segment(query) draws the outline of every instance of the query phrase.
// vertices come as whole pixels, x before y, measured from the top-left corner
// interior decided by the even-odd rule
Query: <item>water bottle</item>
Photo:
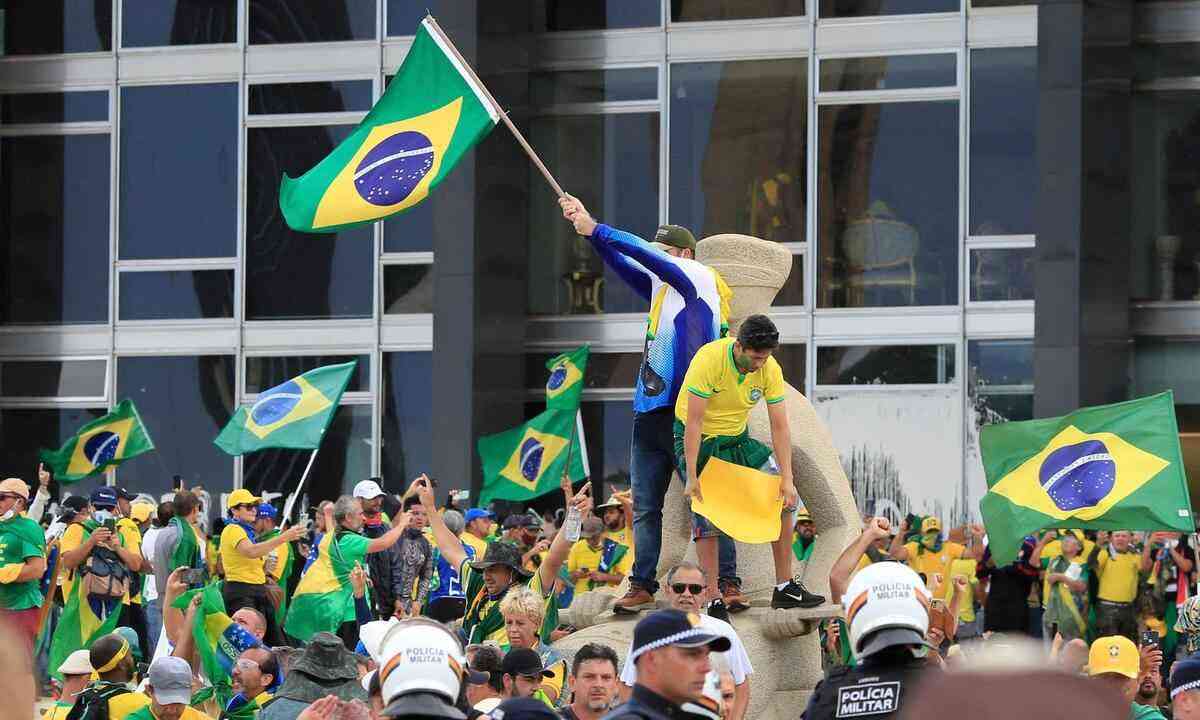
[[[567,513],[562,530],[566,535],[568,541],[573,543],[579,540],[581,536],[581,527],[582,519],[580,510],[576,507],[572,506]]]

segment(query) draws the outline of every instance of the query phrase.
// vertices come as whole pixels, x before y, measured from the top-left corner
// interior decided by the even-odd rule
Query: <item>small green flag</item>
[[[40,460],[51,468],[56,479],[61,483],[70,484],[94,474],[101,473],[133,457],[156,449],[132,401],[127,399],[120,402],[110,413],[85,425],[57,451],[42,449],[39,454]]]
[[[573,482],[587,477],[586,462],[583,456],[587,451],[577,434],[578,409],[558,410],[548,409],[522,426],[496,434],[482,437],[476,442],[483,466],[483,482],[478,503],[483,508],[493,499],[524,501],[559,489],[568,454],[568,444],[571,444],[569,476]]]
[[[546,362],[546,369],[551,372],[546,385],[547,409],[555,409],[576,410],[579,406],[584,383],[584,377],[590,350],[590,346],[584,345],[570,352],[555,357]]]
[[[980,503],[993,555],[1000,564],[1013,561],[1025,535],[1044,528],[1195,531],[1175,416],[1173,396],[1170,391],[1145,398],[1109,405],[1080,409],[1067,416],[986,426],[981,432],[981,449],[989,490]]]
[[[459,61],[453,48],[430,17],[419,25],[412,45],[393,81],[359,126],[325,158],[297,180],[284,175],[279,197],[280,208],[288,225],[296,231],[322,233],[378,220],[416,206],[450,173],[461,157],[494,128],[500,116],[473,74]]]
[[[314,449],[319,446],[323,435],[354,372],[358,360],[317,368],[261,393],[252,406],[239,408],[214,441],[219,448],[232,456],[267,448]]]

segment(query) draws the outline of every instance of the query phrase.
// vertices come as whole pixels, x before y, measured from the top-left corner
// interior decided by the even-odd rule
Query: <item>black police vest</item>
[[[924,660],[913,658],[899,662],[875,663],[854,668],[844,666],[831,669],[826,678],[818,684],[803,715],[801,720],[840,720],[844,718],[864,718],[868,720],[882,720],[899,716],[903,701],[928,665]]]

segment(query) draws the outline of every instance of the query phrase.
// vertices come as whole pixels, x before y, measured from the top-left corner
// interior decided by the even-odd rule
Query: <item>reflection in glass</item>
[[[661,3],[642,0],[545,0],[545,29],[549,31],[594,30],[657,26],[661,24]]]
[[[1200,43],[1145,43],[1135,46],[1135,81],[1144,82],[1170,78],[1191,77],[1200,75]]]
[[[530,75],[531,93],[531,104],[539,108],[557,104],[631,101],[656,99],[658,95],[658,69],[653,67],[600,70],[586,70],[534,73]]]
[[[785,284],[776,296],[773,305],[778,306],[801,306],[805,304],[804,289],[804,254],[795,253],[793,257],[793,266]]]
[[[783,343],[774,351],[773,356],[779,364],[786,382],[801,392],[804,392],[806,381],[806,369],[807,363],[806,344]]]
[[[433,312],[434,302],[434,281],[433,266],[429,264],[390,264],[383,267],[383,298],[385,314],[412,314]]]
[[[427,13],[439,18],[442,0],[386,0],[387,36],[393,37],[414,35],[420,23]]]
[[[237,83],[126,87],[121,88],[120,173],[120,258],[128,259],[199,257],[230,257],[236,255],[238,88]],[[171,228],[169,242],[164,237],[164,228]]]
[[[671,22],[711,21],[794,16],[803,16],[806,12],[806,0],[670,0]]]
[[[22,55],[103,52],[111,51],[113,30],[112,0],[8,0],[3,10],[3,45],[0,51],[1,55]]]
[[[0,434],[5,440],[0,445],[0,475],[21,478],[34,487],[37,483],[38,453],[41,448],[58,448],[82,426],[104,415],[108,409],[102,407],[83,409],[0,409]],[[80,494],[81,486],[87,487],[88,492],[104,480],[102,475],[90,478],[68,486],[73,494]],[[57,498],[61,489],[56,481],[52,481],[51,488],[52,497]]]
[[[643,357],[638,353],[626,353],[592,352],[589,356],[584,376],[585,388],[624,388],[633,389],[636,385],[636,377]],[[526,387],[542,391],[548,378],[546,363],[560,353],[533,353],[525,355],[525,377]]]
[[[373,103],[373,85],[371,80],[339,80],[316,82],[265,84],[253,84],[249,86],[248,113],[252,115],[356,111],[368,111]]]
[[[1034,300],[1034,274],[1035,248],[1029,248],[979,249],[970,251],[970,301],[980,301]]]
[[[1200,376],[1195,370],[1200,359],[1200,342],[1170,338],[1136,338],[1134,345],[1133,359],[1134,373],[1132,395],[1137,398],[1169,390],[1173,392],[1181,425],[1190,425],[1196,429],[1197,412],[1200,408]]]
[[[90,135],[6,137],[0,140],[0,269],[0,322],[7,324],[103,323],[108,321],[110,142],[109,134]]]
[[[288,228],[281,214],[278,201],[279,179],[285,173],[296,178],[321,160],[353,130],[353,126],[256,128],[247,130],[246,318],[250,320],[372,317],[373,282],[371,278],[374,249],[370,224],[327,234],[298,233]]]
[[[0,123],[7,125],[19,124],[108,121],[108,91],[95,91],[66,92],[58,93],[28,93],[0,95]]]
[[[441,196],[435,193],[408,210],[387,217],[383,222],[383,242],[384,252],[417,252],[434,250],[435,238],[435,208]]]
[[[370,390],[370,355],[339,355],[337,356],[246,356],[245,390],[246,394],[255,394],[274,387],[308,371],[325,366],[345,363],[357,359],[358,363],[345,392],[366,392]]]
[[[323,500],[335,500],[339,495],[349,494],[355,483],[372,476],[372,448],[371,405],[343,405],[339,406],[321,441],[320,451],[316,457],[306,483],[306,493],[310,507]],[[286,495],[292,491],[300,479],[312,453],[308,450],[268,449],[245,455],[243,462],[243,486],[255,493],[269,491]]]
[[[820,0],[819,17],[826,18],[876,16],[946,12],[958,12],[960,8],[960,0]]]
[[[593,216],[606,223],[646,238],[657,229],[659,208],[658,177],[658,113],[631,113],[614,115],[536,117],[531,124],[530,141],[564,187],[588,188],[581,198]],[[635,294],[618,276],[607,270],[586,239],[577,236],[570,224],[564,221],[553,194],[536,169],[531,169],[528,305],[532,314],[584,314],[645,311],[650,303]]]
[[[384,354],[384,387],[381,400],[383,404],[382,426],[381,471],[385,481],[385,488],[391,491],[403,491],[410,479],[431,468],[433,436],[433,424],[430,417],[433,410],[432,367],[432,352],[395,352]]]
[[[865,345],[861,346],[826,346],[817,348],[817,385],[939,384],[952,383],[955,379],[955,349],[953,345]]]
[[[233,470],[232,457],[219,450],[212,441],[229,420],[234,408],[234,388],[235,361],[233,356],[213,355],[207,356],[121,357],[117,359],[117,397],[132,399],[156,446],[155,452],[121,465],[118,471],[118,483],[157,495],[168,490],[174,473],[181,475],[187,487],[200,485],[215,493],[232,488]]]
[[[970,209],[970,234],[984,236],[1034,233],[1035,195],[1038,185],[1036,146],[1038,92],[1037,77],[1037,47],[974,50],[971,56]]]
[[[0,363],[0,397],[47,398],[52,397],[65,398],[106,397],[106,376],[107,362],[102,359],[74,360],[6,361]]]
[[[370,40],[376,38],[376,0],[249,0],[249,44],[271,44]]]
[[[149,2],[142,0],[123,0],[121,45],[125,48],[237,43],[238,0],[156,0]]]
[[[670,222],[690,228],[698,240],[719,233],[742,233],[777,242],[802,242],[806,240],[807,63],[804,58],[777,60],[677,64],[670,67]]]
[[[819,111],[818,199],[818,302],[820,307],[869,307],[955,304],[957,299],[958,231],[958,102],[952,101],[822,106]],[[920,182],[914,182],[915,169],[920,167]]]
[[[232,318],[234,314],[234,270],[212,270],[145,272],[121,272],[119,279],[119,321],[173,319]]]
[[[981,425],[1007,421],[1031,420],[1033,416],[1034,384],[1033,340],[991,340],[986,341],[970,341],[967,348],[970,370],[969,394],[974,407],[977,423]]]
[[[889,90],[911,88],[952,87],[957,85],[957,55],[950,53],[941,54],[881,56],[825,59],[820,61],[819,92]]]

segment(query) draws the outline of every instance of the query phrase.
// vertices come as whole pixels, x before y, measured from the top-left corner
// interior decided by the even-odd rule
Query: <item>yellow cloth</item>
[[[110,699],[108,702],[109,716],[110,720],[123,720],[130,714],[150,704],[150,699],[147,695],[137,692],[132,692],[119,695]]]
[[[219,572],[220,566],[220,555],[219,538],[210,538],[206,541],[198,529],[194,528],[200,547],[206,547],[204,558],[210,577],[219,577],[223,575]]]
[[[567,569],[569,574],[582,569],[598,570],[602,556],[603,546],[596,548],[592,548],[585,539],[581,539],[573,544],[569,552],[567,560]],[[579,594],[590,590],[588,577],[585,575],[575,581],[575,593]]]
[[[479,642],[491,640],[504,647],[510,645],[505,626],[501,625],[498,629],[486,637],[480,638]],[[539,597],[546,598],[548,594],[542,585],[540,572],[534,572],[530,580],[525,583],[527,587]],[[479,617],[486,617],[493,607],[498,601],[486,597],[480,607]],[[463,562],[459,569],[460,578],[464,578],[464,587],[467,587],[467,574],[478,571],[469,570],[468,560]],[[468,597],[468,606],[472,598]]]
[[[59,540],[60,557],[78,548],[84,541],[85,530],[80,523],[70,523]],[[62,588],[64,597],[70,597],[76,575],[75,571],[69,570],[62,566],[62,571],[60,575]]]
[[[24,567],[24,563],[13,563],[8,565],[0,566],[0,584],[5,584],[14,582],[17,578]]]
[[[553,689],[557,694],[557,698],[560,703],[564,700],[563,695],[566,682],[567,668],[565,660],[558,660],[545,669],[553,674],[549,677],[544,677],[541,684],[542,689],[549,687]]]
[[[266,580],[263,558],[250,558],[237,550],[237,545],[243,541],[250,542],[245,529],[238,525],[230,523],[221,532],[219,553],[227,582],[238,582],[259,585],[265,584]]]
[[[271,575],[277,582],[282,587],[286,584],[282,577],[290,554],[292,552],[290,543],[285,543],[276,547],[275,551],[277,554],[277,560],[274,568],[271,572]]]
[[[67,716],[75,703],[64,703],[60,701],[51,707],[45,710],[41,716],[42,720],[66,720]]]
[[[943,574],[943,584],[940,597],[948,601],[952,591],[952,582],[948,571],[952,561],[962,558],[966,549],[963,545],[950,541],[942,542],[941,550],[937,553],[924,549],[918,554],[918,542],[910,542],[903,545],[908,552],[907,564],[915,571],[925,575],[927,582],[931,580],[934,574]]]
[[[121,518],[116,522],[117,532],[120,537],[122,546],[137,557],[141,557],[141,533],[135,522],[128,518]],[[123,604],[142,604],[141,587],[132,588],[135,594],[131,597],[126,596]]]
[[[628,556],[632,556],[634,549],[634,535],[631,528],[626,526],[618,530],[606,530],[604,534],[605,538],[610,539],[629,548]]]
[[[1062,545],[1060,540],[1054,540],[1044,545],[1039,560],[1042,568],[1046,568],[1056,558],[1062,554]],[[1096,544],[1085,537],[1081,530],[1073,531],[1082,542],[1082,550],[1075,558],[1080,562],[1086,562]],[[1043,595],[1042,600],[1044,608],[1049,605],[1050,585],[1043,574]]]
[[[954,575],[963,575],[967,577],[968,583],[964,596],[960,599],[959,612],[959,621],[965,623],[973,622],[976,617],[974,606],[974,600],[975,590],[979,582],[976,574],[977,564],[973,558],[960,558],[951,561],[947,582],[952,584]]]
[[[474,549],[475,554],[473,559],[482,560],[487,548],[488,542],[482,539],[469,532],[464,531],[460,537],[464,543]]]
[[[872,564],[870,557],[864,553],[860,558],[851,576],[852,577],[859,571],[868,566]]]
[[[774,357],[769,357],[763,367],[749,374],[742,374],[734,363],[733,354],[734,338],[726,338],[706,344],[697,351],[684,377],[683,385],[688,391],[679,393],[675,409],[675,417],[686,424],[688,399],[691,394],[708,400],[701,432],[706,436],[738,436],[745,430],[750,409],[763,399],[770,405],[785,400],[785,384],[781,368]]]
[[[1097,593],[1098,599],[1113,602],[1132,602],[1136,597],[1139,575],[1141,567],[1141,556],[1133,552],[1117,553],[1114,557],[1103,547],[1098,554],[1098,569],[1099,585]]]
[[[715,526],[735,540],[747,543],[761,544],[777,540],[781,534],[783,501],[779,491],[780,481],[779,476],[727,462],[715,457],[710,457],[700,475],[700,488],[703,501],[691,500],[692,510],[711,521]]]

